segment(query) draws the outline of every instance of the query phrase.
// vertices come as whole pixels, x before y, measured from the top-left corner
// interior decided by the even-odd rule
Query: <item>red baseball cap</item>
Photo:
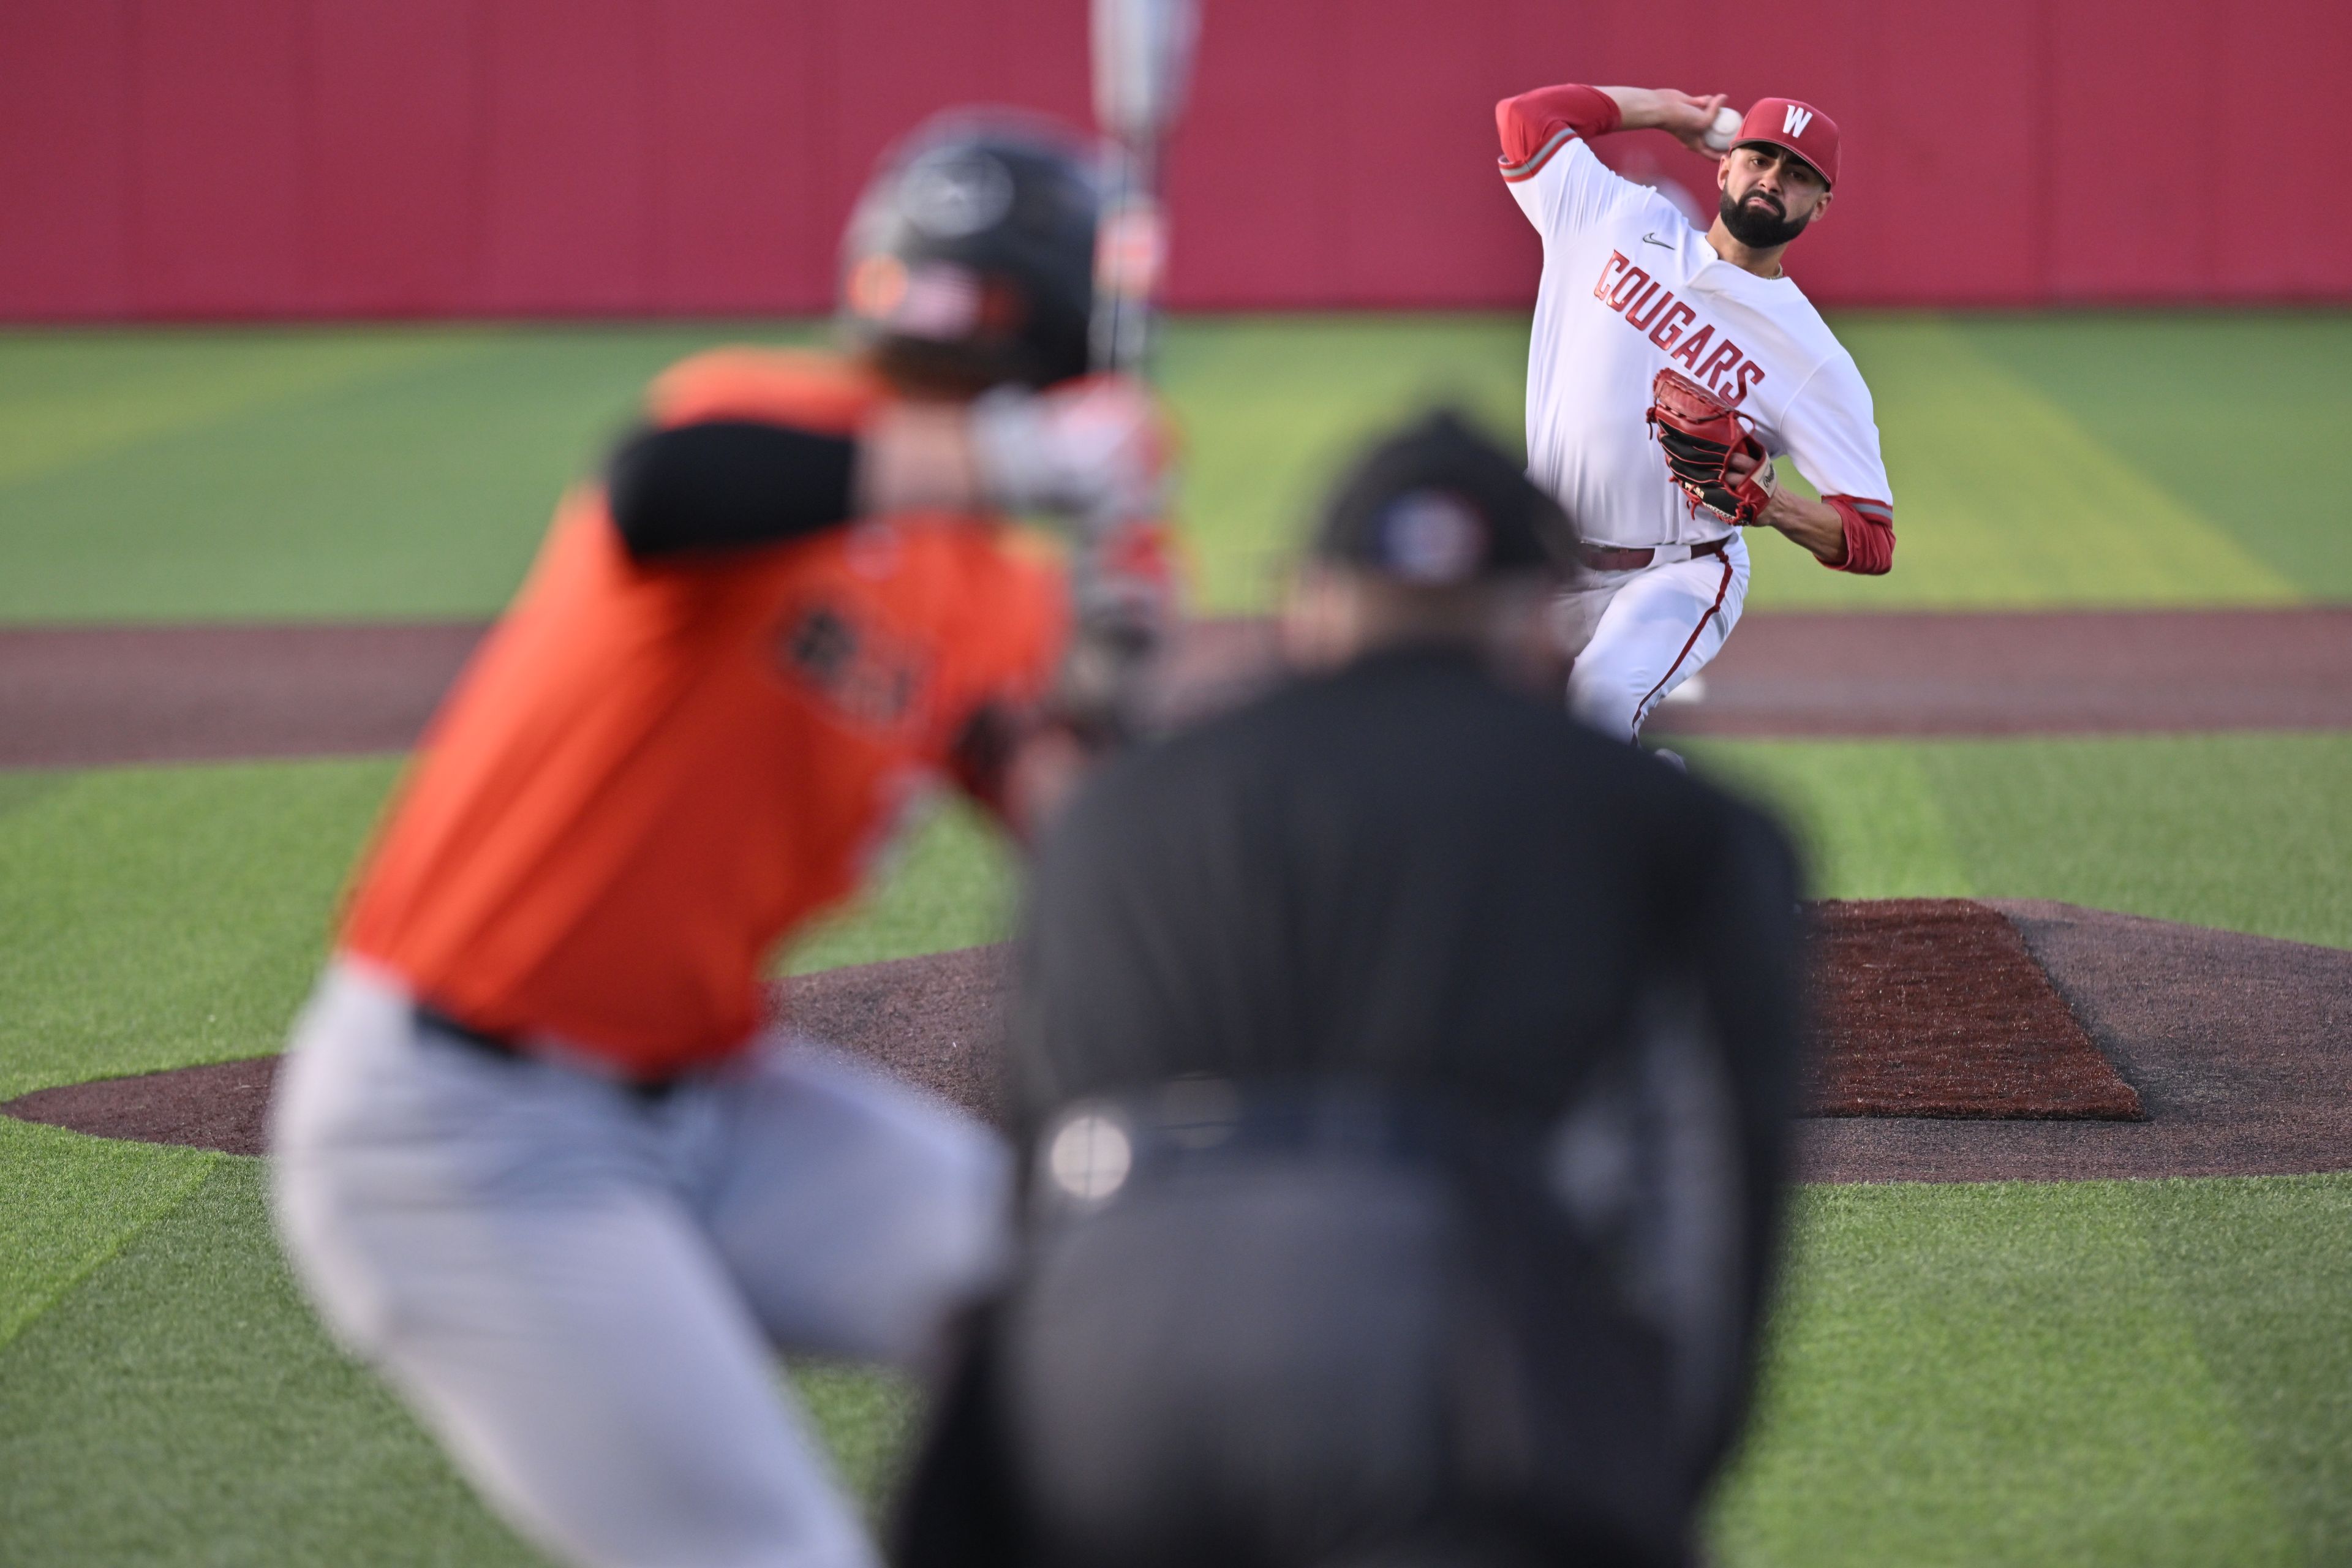
[[[1813,167],[1832,188],[1837,181],[1841,133],[1835,122],[1812,106],[1793,99],[1770,98],[1759,100],[1747,113],[1733,145],[1761,142],[1786,149]]]

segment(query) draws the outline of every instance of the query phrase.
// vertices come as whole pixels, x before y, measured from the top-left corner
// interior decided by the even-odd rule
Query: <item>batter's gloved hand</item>
[[[1671,369],[1661,369],[1654,379],[1653,405],[1645,416],[1676,484],[1689,495],[1695,506],[1704,506],[1736,525],[1750,524],[1770,500],[1769,455],[1743,416],[1706,387]]]
[[[981,494],[990,504],[1008,511],[1046,513],[1084,520],[1150,518],[1160,515],[1165,503],[1171,442],[1165,419],[1150,393],[1133,378],[1098,374],[1036,392],[1008,384],[985,393],[972,404],[970,426],[971,451]]]
[[[1107,749],[1135,738],[1144,729],[1142,686],[1179,614],[1180,584],[1174,542],[1164,522],[1139,519],[1096,528],[1079,538],[1070,561],[1073,627],[1052,703],[1059,719],[1092,750]]]

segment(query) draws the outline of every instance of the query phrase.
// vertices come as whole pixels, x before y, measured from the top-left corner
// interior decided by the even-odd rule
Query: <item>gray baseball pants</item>
[[[992,1282],[1004,1260],[1010,1158],[992,1131],[953,1109],[807,1043],[772,1038],[730,1064],[650,1097],[562,1059],[502,1057],[422,1025],[399,986],[347,959],[330,967],[299,1022],[272,1114],[277,1225],[301,1281],[338,1338],[386,1375],[497,1510],[525,1536],[567,1563],[688,1568],[867,1568],[878,1561],[860,1521],[774,1371],[774,1347],[902,1363],[925,1352],[943,1318]]]

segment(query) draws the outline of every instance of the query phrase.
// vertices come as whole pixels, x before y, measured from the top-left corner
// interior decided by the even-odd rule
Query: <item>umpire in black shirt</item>
[[[985,1562],[1073,1568],[1259,1568],[1685,1562],[1700,1497],[1738,1431],[1774,1244],[1799,1048],[1794,863],[1778,830],[1715,790],[1569,719],[1543,615],[1574,548],[1570,523],[1497,448],[1441,414],[1374,447],[1333,497],[1283,618],[1292,679],[1255,703],[1114,762],[1087,784],[1042,844],[1030,890],[1011,1062],[1013,1116],[1030,1150],[1033,1230],[1024,1267],[961,1363],[911,1486],[900,1545],[910,1568]]]

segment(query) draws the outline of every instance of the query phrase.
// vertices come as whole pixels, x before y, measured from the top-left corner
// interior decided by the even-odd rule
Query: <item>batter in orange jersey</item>
[[[530,581],[437,716],[358,880],[336,954],[300,1019],[271,1113],[274,1216],[297,1273],[330,1329],[384,1374],[494,1510],[551,1557],[572,1564],[879,1568],[879,1557],[773,1371],[775,1348],[907,1363],[992,1281],[1008,1247],[1013,1160],[992,1131],[960,1111],[762,1019],[760,979],[779,942],[848,893],[915,794],[945,778],[1020,827],[1039,763],[1112,727],[1131,660],[1165,597],[1148,547],[1166,449],[1150,396],[1130,381],[1086,375],[1099,183],[1092,154],[1038,126],[957,121],[922,132],[877,175],[845,245],[844,354],[730,350],[686,362],[655,384],[643,425],[562,506]],[[1004,519],[1033,512],[1062,519],[1075,543],[1066,569]]]
[[[634,1079],[657,1079],[741,1047],[760,1024],[759,974],[778,940],[855,888],[861,867],[923,781],[948,772],[984,716],[1034,708],[1046,689],[1064,641],[1065,596],[1058,569],[999,521],[940,512],[898,513],[772,547],[757,557],[645,565],[629,557],[597,488],[568,498],[530,584],[441,716],[362,884],[343,936],[348,952],[387,969],[441,1012],[492,1037],[551,1036],[609,1059]],[[755,415],[810,428],[852,428],[882,394],[880,383],[811,355],[689,361],[657,388],[657,420]]]

